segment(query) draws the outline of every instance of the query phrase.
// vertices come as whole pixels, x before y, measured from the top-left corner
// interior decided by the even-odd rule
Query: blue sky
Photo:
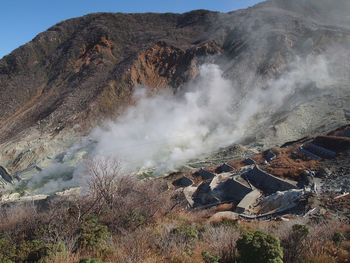
[[[69,18],[76,17],[95,12],[126,12],[130,13],[141,12],[170,12],[181,13],[196,9],[205,9],[226,12],[251,6],[263,0],[174,0],[170,1],[164,0],[129,0],[125,1],[111,0],[1,0],[0,13],[0,34],[1,38],[0,47],[0,58],[8,54],[16,48],[28,42],[32,39],[39,33],[59,22]]]

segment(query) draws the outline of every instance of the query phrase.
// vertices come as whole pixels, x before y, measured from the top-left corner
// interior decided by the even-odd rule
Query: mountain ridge
[[[148,87],[150,94],[156,94],[159,90],[167,89],[174,93],[180,91],[187,82],[196,78],[199,65],[205,61],[210,61],[221,65],[226,77],[246,87],[250,84],[246,77],[248,71],[267,80],[283,73],[287,66],[297,55],[320,54],[332,46],[348,47],[350,43],[350,31],[341,27],[327,27],[292,10],[273,5],[274,1],[268,1],[247,9],[226,13],[198,10],[182,14],[165,13],[161,14],[148,13],[144,14],[96,13],[60,22],[37,36],[30,42],[0,60],[0,90],[3,95],[0,105],[0,143],[3,147],[1,158],[9,170],[24,168],[49,149],[54,156],[81,136],[86,135],[105,118],[113,118],[119,115],[130,105],[135,103],[132,96],[134,90],[141,86]],[[14,165],[13,160],[20,155],[22,159],[20,166]],[[22,152],[30,156],[25,162]],[[17,145],[19,140],[24,142],[22,146]]]

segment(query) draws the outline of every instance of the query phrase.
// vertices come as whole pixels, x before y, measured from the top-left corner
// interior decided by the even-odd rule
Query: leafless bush
[[[53,251],[56,256],[58,252],[64,245],[65,256],[68,256],[73,253],[76,249],[77,241],[79,237],[78,231],[80,226],[81,220],[81,213],[79,203],[81,202],[78,200],[71,201],[64,198],[54,199],[51,203],[50,201],[49,207],[41,216],[41,225],[38,229],[38,234],[43,241],[47,244],[52,244]]]
[[[13,205],[9,207],[1,207],[0,228],[0,233],[3,233],[4,236],[10,240],[15,241],[14,239],[19,238],[24,238],[33,234],[38,225],[39,214],[35,205],[30,203],[31,204],[23,204]]]
[[[284,262],[295,262],[300,259],[307,258],[314,259],[318,257],[322,257],[328,260],[333,260],[336,256],[337,252],[335,247],[332,241],[332,236],[337,228],[338,224],[334,222],[328,222],[324,221],[317,224],[311,224],[304,221],[299,221],[297,222],[302,222],[305,224],[298,224],[304,226],[305,231],[298,231],[290,227],[293,223],[294,224],[298,221],[292,221],[282,225],[279,228],[283,230],[286,235],[281,235],[282,245],[284,249]]]
[[[206,231],[203,233],[202,242],[208,245],[208,251],[215,255],[219,255],[223,262],[231,262],[235,258],[236,242],[240,236],[240,232],[238,229],[228,226],[223,225],[221,226],[213,227],[211,226],[206,228]]]
[[[187,245],[184,239],[184,238],[179,235],[172,235],[171,232],[176,226],[175,224],[167,224],[163,223],[160,227],[159,231],[158,233],[159,237],[156,244],[158,248],[159,252],[162,256],[164,258],[168,258],[173,256],[171,255],[181,255],[186,249],[186,245]]]
[[[120,244],[118,251],[114,259],[115,262],[126,263],[130,263],[147,262],[149,258],[154,258],[156,257],[154,249],[154,244],[158,242],[156,241],[157,237],[154,232],[154,228],[149,228],[140,228],[134,231],[135,232],[130,232],[120,237],[117,242]],[[153,262],[159,262],[158,260]]]
[[[309,225],[308,220],[309,219],[303,218],[296,218],[285,222],[259,222],[257,226],[257,229],[276,236],[277,237],[281,240],[287,239],[292,230],[293,225],[299,224],[302,225]]]
[[[109,226],[110,230],[122,232],[128,229],[134,229],[143,224],[154,221],[158,215],[161,215],[169,211],[172,206],[171,196],[169,191],[167,191],[167,186],[166,182],[160,179],[147,179],[141,180],[133,176],[127,175],[123,175],[120,170],[120,165],[116,160],[92,160],[87,163],[87,169],[89,173],[89,177],[87,203],[90,204],[85,207],[83,214],[92,213],[99,215],[103,218],[104,222]]]
[[[95,206],[100,210],[102,210],[101,205],[104,206],[106,205],[111,208],[115,202],[116,197],[118,189],[117,181],[121,175],[120,168],[120,164],[117,160],[103,159],[97,160],[90,160],[86,161],[86,166],[88,173],[88,188],[90,196],[96,203]]]

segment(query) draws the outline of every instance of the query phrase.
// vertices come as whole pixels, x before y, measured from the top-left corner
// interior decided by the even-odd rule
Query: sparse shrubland
[[[121,175],[118,164],[105,161],[91,162],[87,165],[90,181],[82,196],[78,198],[55,198],[42,207],[31,204],[1,207],[0,230],[0,262],[8,263],[15,262],[55,262],[64,263],[97,262],[170,262],[239,263],[260,262],[311,263],[315,262],[336,263],[349,262],[350,244],[350,227],[338,222],[322,220],[315,222],[304,219],[292,220],[288,222],[245,222],[227,219],[209,223],[208,218],[212,214],[211,210],[186,210],[180,193],[168,189],[166,181],[161,179],[150,179],[140,180],[133,177]]]

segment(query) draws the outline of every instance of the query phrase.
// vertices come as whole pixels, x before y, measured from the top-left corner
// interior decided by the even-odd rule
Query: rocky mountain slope
[[[291,2],[286,0],[275,0],[264,2],[248,9],[225,13],[198,10],[183,14],[142,14],[96,13],[58,23],[0,60],[0,91],[2,95],[0,102],[0,163],[12,173],[38,163],[42,167],[53,158],[76,142],[80,137],[87,134],[105,118],[113,117],[122,113],[126,107],[135,103],[132,94],[140,85],[148,87],[150,96],[163,89],[171,90],[175,94],[180,94],[187,82],[196,78],[200,64],[207,61],[221,65],[225,77],[240,85],[242,96],[259,81],[266,82],[284,74],[297,56],[304,57],[326,53],[331,60],[333,72],[338,72],[340,81],[331,84],[349,91],[348,71],[350,39],[350,25],[348,15],[348,3],[342,0],[332,1],[332,9],[326,4],[330,1],[300,0]],[[273,116],[273,128],[261,132],[261,137],[280,137],[275,143],[282,143],[288,140],[303,137],[304,133],[321,132],[349,122],[349,104],[323,107],[324,103],[310,99],[309,106],[299,106],[294,109],[296,113]],[[308,120],[290,136],[289,131],[301,117]],[[326,103],[339,99],[339,94],[331,93],[332,98],[323,97]],[[348,94],[340,93],[340,99],[347,98]],[[329,119],[329,112],[335,115]],[[335,48],[337,52],[329,52]]]

